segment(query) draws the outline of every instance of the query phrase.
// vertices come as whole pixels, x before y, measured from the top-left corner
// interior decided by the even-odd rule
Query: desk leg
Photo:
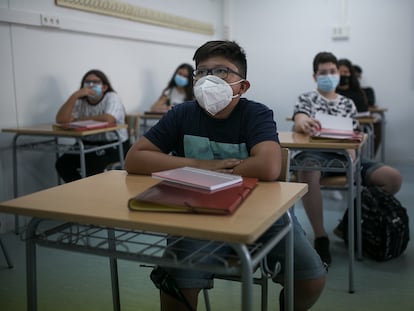
[[[293,311],[294,309],[294,278],[294,234],[292,218],[289,211],[284,215],[285,222],[290,224],[290,229],[286,236],[285,243],[285,253],[286,251],[285,260],[285,272],[284,270],[285,278],[284,294],[285,296],[285,311]]]
[[[16,134],[13,139],[12,156],[13,176],[13,192],[14,198],[18,198],[18,181],[17,160],[17,140],[20,134]],[[15,233],[19,235],[19,217],[16,213],[15,216]]]
[[[237,253],[240,259],[242,271],[241,275],[242,283],[242,307],[241,311],[249,311],[253,310],[253,270],[251,258],[246,246],[242,244],[231,244]]]
[[[80,155],[80,169],[81,177],[84,178],[86,177],[86,170],[85,155],[85,151],[83,141],[79,138],[76,139],[78,145],[79,145],[80,152],[79,157]]]
[[[120,303],[119,286],[119,282],[117,265],[117,261],[116,257],[110,257],[110,261],[111,283],[112,287],[113,305],[113,310],[116,311],[120,311]],[[113,229],[108,229],[108,241],[109,249],[115,252],[116,248],[115,239],[115,234]]]
[[[354,244],[355,240],[354,239],[354,224],[355,220],[354,215],[354,203],[353,205],[354,197],[354,176],[353,167],[354,167],[352,158],[347,151],[345,155],[348,159],[348,168],[347,172],[348,188],[348,244],[349,266],[349,292],[354,293]]]
[[[356,235],[357,245],[357,258],[360,262],[362,259],[362,229],[361,224],[362,226],[361,219],[362,215],[361,214],[361,155],[358,157],[357,153],[357,157],[359,159],[356,166],[356,182],[355,180],[356,186],[356,222],[357,220],[356,227],[356,231],[357,237]]]
[[[27,227],[26,235],[26,273],[27,307],[27,311],[37,311],[37,289],[36,256],[36,242],[34,241],[35,231],[40,219],[33,218],[29,223]]]
[[[385,160],[385,146],[386,134],[385,130],[386,124],[385,113],[381,113],[381,143],[380,141],[381,147],[381,162],[384,162]]]

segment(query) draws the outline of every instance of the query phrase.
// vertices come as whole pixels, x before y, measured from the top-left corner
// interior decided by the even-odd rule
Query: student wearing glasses
[[[163,90],[161,95],[156,102],[152,105],[151,110],[153,112],[165,112],[172,108],[172,107],[185,101],[194,100],[193,87],[193,80],[192,78],[193,68],[190,64],[184,63],[177,67],[172,76],[165,89]]]
[[[279,177],[281,166],[281,153],[276,124],[273,117],[273,111],[263,104],[242,97],[249,89],[250,83],[247,79],[247,67],[246,56],[243,50],[237,43],[230,41],[209,41],[197,49],[194,55],[196,69],[193,74],[195,100],[183,103],[168,111],[164,117],[138,140],[127,153],[125,167],[128,173],[150,175],[152,172],[187,166],[257,178],[262,181],[274,181]],[[296,218],[293,215],[294,239],[294,287],[295,293],[294,298],[295,310],[308,310],[317,300],[323,289],[325,281],[325,268],[317,253],[310,244]],[[158,268],[153,271],[152,276],[161,275],[164,280],[172,278],[185,299],[177,299],[170,295],[166,289],[161,286],[161,310],[196,310],[198,295],[201,289],[213,287],[213,274],[179,269],[160,268],[166,272],[161,274]],[[270,266],[279,261],[282,265],[282,272],[275,282],[283,282],[284,250],[285,243],[281,242],[268,254],[268,262]],[[189,240],[176,242],[175,246],[186,251],[198,249],[201,242],[195,239]],[[265,241],[280,230],[281,221],[277,221],[258,240]],[[283,295],[280,295],[280,306],[283,311]],[[231,250],[223,249],[224,256]]]
[[[86,120],[104,121],[116,124],[125,124],[125,109],[118,94],[114,91],[108,78],[102,71],[94,69],[89,71],[83,76],[79,90],[74,92],[61,107],[57,113],[56,118],[56,123],[67,123],[75,121]],[[91,153],[85,154],[86,168],[87,177],[104,171],[107,165],[119,161],[119,154],[117,148],[115,147],[109,149],[101,150]],[[69,154],[63,154],[57,161],[55,166],[61,178],[66,182],[70,182],[82,178],[79,171],[80,165],[80,160],[79,155]],[[105,133],[87,136],[84,140],[84,144],[102,145],[112,141],[117,141],[119,137],[113,132]],[[125,152],[129,149],[127,129],[121,129],[117,131],[123,142],[123,147]]]

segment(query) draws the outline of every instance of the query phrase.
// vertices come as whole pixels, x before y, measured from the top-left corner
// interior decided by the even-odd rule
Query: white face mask
[[[233,95],[233,91],[230,85],[235,85],[245,80],[243,79],[229,84],[225,81],[217,76],[212,75],[208,75],[198,80],[194,86],[194,95],[197,101],[202,108],[212,115],[215,115],[229,105],[233,98],[240,96],[239,94]]]

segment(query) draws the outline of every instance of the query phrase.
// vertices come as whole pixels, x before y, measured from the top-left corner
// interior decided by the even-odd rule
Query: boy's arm
[[[319,121],[308,116],[307,114],[303,113],[296,113],[294,116],[294,131],[296,132],[303,133],[308,135],[312,135],[315,131],[321,128],[321,125]]]
[[[233,173],[238,175],[250,177],[255,177],[263,181],[275,181],[279,177],[281,168],[281,152],[280,145],[273,141],[264,141],[257,144],[251,149],[249,158],[245,159],[238,165],[234,168]]]
[[[156,146],[145,137],[141,137],[130,149],[127,154],[125,160],[125,168],[128,173],[149,175],[153,172],[187,166],[204,169],[227,172],[228,173],[233,173],[235,167],[243,161],[236,159],[212,160],[200,160],[189,158],[173,156],[164,153]]]

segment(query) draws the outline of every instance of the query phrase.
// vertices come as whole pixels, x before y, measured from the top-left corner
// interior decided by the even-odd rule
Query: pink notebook
[[[243,179],[241,176],[235,175],[216,172],[208,170],[200,169],[189,167],[180,168],[168,170],[157,172],[152,173],[152,177],[157,178],[171,182],[193,187],[211,191],[215,191],[237,185],[242,183]]]
[[[61,124],[56,124],[56,126],[63,129],[74,130],[88,130],[103,128],[112,126],[116,125],[108,122],[103,121],[87,120],[83,120],[81,121],[77,121],[69,123]]]

